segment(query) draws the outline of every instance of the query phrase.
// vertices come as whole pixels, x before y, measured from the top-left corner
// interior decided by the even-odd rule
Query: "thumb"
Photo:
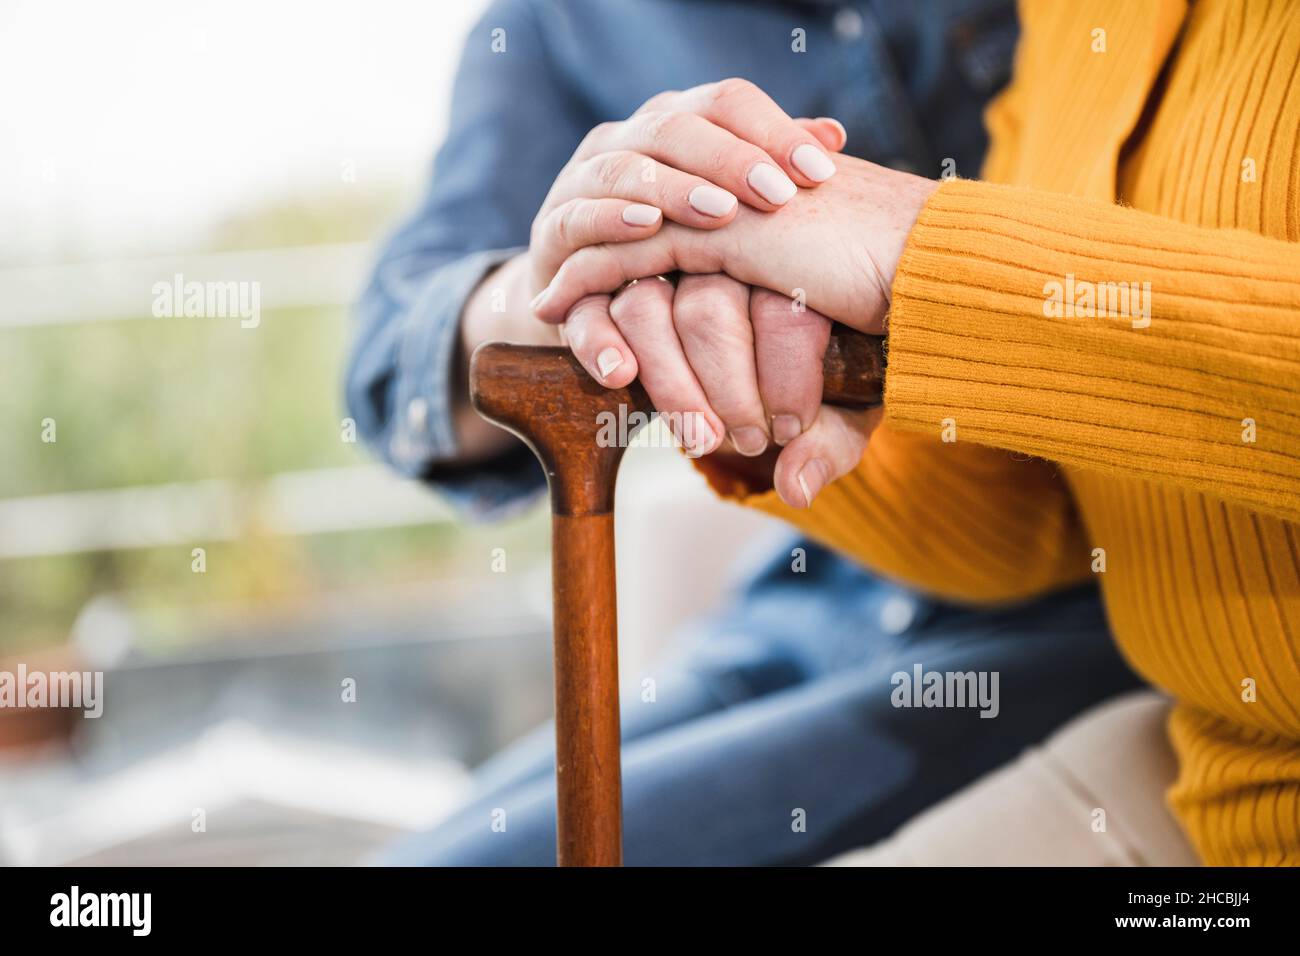
[[[883,418],[883,408],[854,411],[822,405],[813,425],[783,448],[775,466],[773,484],[783,501],[793,508],[807,508],[825,486],[855,468],[866,450],[870,436]]]

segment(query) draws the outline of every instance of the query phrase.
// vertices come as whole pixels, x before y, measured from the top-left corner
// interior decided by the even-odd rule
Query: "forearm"
[[[1295,521],[1300,511],[1300,246],[1239,231],[1196,227],[1112,204],[975,182],[953,182],[936,193],[911,236],[894,285],[886,407],[889,421],[898,428],[937,434],[948,419],[959,438],[1078,466],[1181,486]]]

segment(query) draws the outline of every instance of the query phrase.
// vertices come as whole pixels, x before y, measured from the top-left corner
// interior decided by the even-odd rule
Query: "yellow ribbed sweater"
[[[796,511],[705,464],[713,485],[783,519],[886,574],[948,598],[980,602],[1015,600],[1098,574],[1115,638],[1136,670],[1178,700],[1169,724],[1181,771],[1168,799],[1204,861],[1210,864],[1300,864],[1300,82],[1300,0],[1116,0],[1082,3],[1021,2],[1022,34],[1012,83],[987,111],[992,143],[981,182],[950,181],[933,193],[910,238],[893,286],[885,419],[857,470],[827,487],[808,511]],[[1150,323],[1143,327],[1141,291],[1098,316],[1045,314],[1056,283],[1075,292],[1109,282],[1150,284]],[[955,428],[955,443],[942,440],[945,419]]]

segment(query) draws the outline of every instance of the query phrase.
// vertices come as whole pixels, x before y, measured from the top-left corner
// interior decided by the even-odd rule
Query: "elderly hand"
[[[822,361],[829,337],[830,321],[814,311],[797,309],[789,298],[716,275],[683,275],[677,285],[656,278],[635,283],[610,300],[608,296],[586,296],[568,314],[564,337],[577,358],[589,369],[611,350],[624,357],[602,380],[614,388],[638,376],[649,397],[689,453],[697,456],[717,451],[725,435],[738,454],[760,456],[772,441],[781,446],[799,435],[816,417],[822,390]]]

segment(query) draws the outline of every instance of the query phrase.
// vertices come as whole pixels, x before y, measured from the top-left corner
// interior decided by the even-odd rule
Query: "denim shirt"
[[[435,160],[430,183],[416,211],[385,242],[357,311],[357,333],[346,380],[348,406],[366,443],[400,472],[432,483],[469,517],[495,517],[529,502],[545,486],[543,471],[523,446],[473,470],[444,465],[458,450],[451,417],[460,318],[465,302],[486,274],[527,245],[532,220],[556,176],[586,133],[601,122],[626,118],[653,94],[737,76],[753,81],[792,116],[833,116],[849,133],[845,153],[935,178],[945,173],[975,176],[986,145],[982,108],[1008,79],[1017,30],[1012,0],[859,0],[855,2],[724,2],[720,0],[495,0],[469,36],[456,77],[448,134]]]

